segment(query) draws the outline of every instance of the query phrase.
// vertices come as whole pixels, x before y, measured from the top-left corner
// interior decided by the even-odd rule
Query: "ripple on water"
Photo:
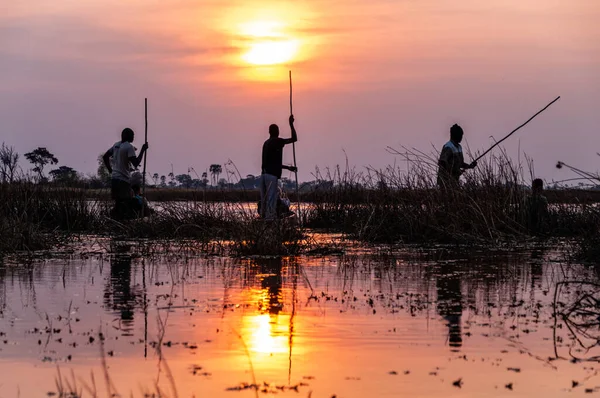
[[[90,385],[92,370],[99,391],[105,390],[101,351],[105,357],[111,382],[123,394],[154,390],[155,386],[171,392],[170,373],[180,396],[207,396],[253,395],[255,390],[286,395],[317,396],[446,396],[465,392],[474,396],[494,396],[509,393],[513,396],[556,395],[596,388],[600,383],[594,362],[570,360],[572,355],[589,360],[591,351],[576,346],[565,321],[559,322],[554,335],[553,307],[555,286],[560,285],[559,308],[569,308],[586,296],[597,297],[592,285],[558,284],[566,280],[595,281],[595,270],[576,265],[565,267],[555,260],[557,253],[538,251],[488,253],[468,252],[452,255],[452,250],[406,250],[387,256],[364,253],[342,256],[239,259],[226,258],[144,259],[130,250],[111,255],[89,255],[0,268],[0,368],[2,391],[10,394],[19,390],[22,396],[37,396],[56,389],[57,365],[64,380],[74,377],[79,386]]]

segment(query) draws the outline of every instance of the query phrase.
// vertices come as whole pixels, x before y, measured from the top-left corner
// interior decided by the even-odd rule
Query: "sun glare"
[[[227,42],[224,46],[233,49],[223,57],[223,61],[229,66],[233,66],[241,79],[256,82],[278,82],[283,78],[287,77],[287,72],[315,57],[315,52],[319,45],[321,39],[318,35],[311,33],[315,26],[318,14],[311,10],[306,2],[285,2],[273,0],[254,0],[256,1],[235,2],[236,6],[224,8],[223,16],[217,19],[218,29],[224,31]]]
[[[250,334],[249,343],[249,347],[251,351],[263,354],[272,354],[286,352],[288,351],[288,333],[287,326],[284,321],[286,321],[290,318],[285,316],[277,317],[272,317],[268,314],[255,315],[249,319],[250,325],[248,333]]]
[[[293,40],[288,40],[286,41],[263,41],[252,44],[250,48],[242,57],[248,63],[256,65],[271,65],[285,63],[291,61],[298,50],[298,42]]]
[[[240,32],[247,44],[247,49],[242,55],[242,59],[247,63],[254,65],[275,65],[289,62],[293,60],[298,53],[300,45],[299,40],[292,38],[285,31],[285,24],[275,21],[254,21],[243,24],[240,28]]]

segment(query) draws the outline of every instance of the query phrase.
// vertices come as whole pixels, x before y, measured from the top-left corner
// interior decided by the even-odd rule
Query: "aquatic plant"
[[[129,220],[116,220],[110,217],[111,201],[90,200],[85,190],[59,188],[27,182],[0,185],[0,253],[23,250],[36,250],[49,248],[58,238],[75,234],[113,236],[125,239],[148,239],[171,240],[193,239],[203,242],[216,242],[221,251],[230,249],[239,254],[294,254],[300,250],[303,233],[289,222],[267,223],[257,219],[256,206],[246,200],[234,202],[197,200],[184,202],[172,201],[160,203],[151,217]]]
[[[532,163],[528,159],[526,165],[515,163],[502,151],[481,161],[476,169],[465,172],[460,187],[441,189],[436,186],[437,156],[411,150],[398,151],[389,149],[406,163],[406,167],[390,166],[380,170],[369,168],[362,172],[349,167],[314,171],[316,183],[301,193],[304,202],[300,219],[268,223],[258,219],[255,202],[258,194],[255,190],[148,190],[149,195],[163,196],[164,201],[154,203],[156,210],[152,216],[141,219],[118,221],[111,218],[108,191],[89,190],[51,186],[24,181],[0,185],[0,235],[5,238],[0,245],[0,252],[15,250],[33,250],[43,248],[56,237],[76,234],[121,237],[125,239],[194,240],[211,245],[211,250],[227,250],[240,255],[262,254],[273,255],[286,255],[314,249],[314,243],[308,239],[304,227],[343,233],[345,237],[367,242],[399,243],[403,242],[478,243],[485,244],[546,237],[565,237],[579,239],[593,237],[597,232],[599,217],[593,203],[597,200],[590,190],[574,196],[573,191],[545,190],[550,205],[542,220],[532,225],[529,182],[534,176]]]
[[[56,235],[56,231],[73,232],[92,230],[98,219],[97,214],[99,209],[94,205],[89,203],[84,194],[78,191],[60,190],[54,190],[48,186],[26,182],[15,182],[10,184],[6,183],[0,185],[0,253],[21,250],[37,250],[50,248],[60,237]]]
[[[328,170],[323,174],[317,169],[315,173],[318,180],[329,182],[332,188],[319,190],[313,194],[314,201],[306,216],[306,226],[340,230],[357,239],[375,242],[476,242],[485,243],[528,238],[535,236],[562,236],[577,237],[594,226],[594,220],[589,217],[591,205],[573,200],[566,204],[565,196],[547,190],[553,200],[559,199],[562,203],[552,203],[538,226],[531,226],[530,192],[528,178],[533,179],[533,165],[529,160],[526,166],[516,164],[503,152],[496,156],[491,156],[480,162],[477,168],[464,174],[461,186],[444,189],[436,187],[437,160],[433,155],[406,149],[402,152],[393,150],[408,166],[403,169],[394,165],[382,170],[369,169],[365,172],[358,172],[351,168]]]

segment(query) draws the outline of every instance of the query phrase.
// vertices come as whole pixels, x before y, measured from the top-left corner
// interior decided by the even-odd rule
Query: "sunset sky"
[[[563,98],[507,142],[508,154],[516,159],[524,153],[533,158],[537,175],[549,181],[573,176],[554,167],[557,160],[591,171],[600,170],[600,133],[600,2],[596,0],[305,0],[301,1],[183,0],[18,0],[0,6],[0,139],[22,153],[44,145],[64,164],[86,173],[96,171],[96,158],[118,139],[123,127],[134,128],[138,147],[143,143],[144,97],[149,101],[149,173],[169,174],[172,163],[175,174],[186,173],[190,166],[200,173],[213,163],[234,162],[242,175],[260,173],[260,151],[270,123],[279,123],[284,137],[289,135],[288,69],[294,72],[294,111],[299,138],[296,149],[301,181],[311,179],[314,168],[349,163],[360,169],[368,165],[379,168],[399,161],[385,147],[412,147],[428,152],[439,149],[447,140],[450,125],[460,123],[465,131],[465,146],[481,151],[534,114],[558,95]],[[284,163],[292,163],[291,149],[285,152]]]

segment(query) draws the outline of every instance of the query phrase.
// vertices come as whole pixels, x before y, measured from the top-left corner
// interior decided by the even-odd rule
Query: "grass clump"
[[[286,255],[291,255],[299,253],[309,246],[308,242],[303,232],[296,224],[295,219],[286,219],[267,222],[260,219],[251,219],[246,222],[238,224],[232,231],[231,240],[231,248],[234,253],[238,255],[271,255],[275,254]]]
[[[506,156],[490,156],[475,169],[464,173],[460,187],[441,189],[436,183],[437,161],[433,156],[408,151],[402,155],[409,165],[407,170],[392,166],[382,170],[368,169],[364,174],[352,170],[328,172],[324,178],[317,169],[316,175],[322,180],[331,182],[332,187],[314,194],[314,204],[307,216],[307,225],[341,231],[361,241],[393,243],[400,242],[481,243],[527,239],[535,237],[564,236],[577,237],[594,227],[594,221],[589,217],[588,204],[551,204],[538,226],[531,225],[530,188],[526,181],[524,167],[516,165]],[[533,176],[533,165],[529,163],[531,180]]]
[[[25,250],[36,250],[49,249],[61,239],[56,232],[79,232],[93,229],[97,222],[98,209],[86,199],[85,195],[80,192],[65,190],[54,190],[47,186],[25,182],[9,183],[0,184],[0,254],[10,252]]]
[[[477,243],[486,244],[552,237],[564,237],[585,240],[585,253],[592,253],[598,233],[598,213],[593,204],[593,194],[579,202],[577,196],[554,190],[546,191],[547,197],[552,200],[543,218],[533,226],[531,222],[531,192],[528,181],[534,177],[532,162],[528,162],[528,174],[522,165],[514,163],[503,153],[485,158],[476,169],[467,171],[462,177],[461,187],[441,189],[436,184],[437,158],[420,152],[407,151],[400,154],[409,166],[403,169],[393,165],[381,170],[368,169],[358,172],[348,167],[343,172],[339,167],[322,174],[317,169],[315,176],[317,180],[310,192],[302,191],[304,202],[301,220],[289,219],[269,223],[259,219],[256,210],[256,191],[174,190],[166,201],[154,203],[155,214],[143,219],[117,221],[110,218],[111,201],[96,199],[101,196],[95,190],[91,200],[85,190],[21,182],[0,185],[0,238],[0,252],[46,248],[57,234],[89,234],[136,239],[181,240],[191,239],[203,242],[218,242],[216,246],[238,255],[288,255],[310,250],[312,246],[305,233],[304,227],[342,233],[344,237],[372,243]],[[193,200],[179,200],[191,196]]]
[[[257,218],[255,203],[246,202],[200,201],[170,201],[155,204],[156,210],[151,217],[122,221],[111,219],[110,212],[113,202],[107,201],[90,200],[82,189],[56,189],[46,185],[20,182],[0,185],[0,254],[24,250],[37,250],[48,249],[60,241],[62,237],[74,234],[110,236],[125,239],[184,240],[192,239],[202,242],[218,242],[211,248],[220,247],[222,251],[243,255],[252,254],[296,254],[303,246],[303,235],[294,224],[287,222],[267,223]]]

